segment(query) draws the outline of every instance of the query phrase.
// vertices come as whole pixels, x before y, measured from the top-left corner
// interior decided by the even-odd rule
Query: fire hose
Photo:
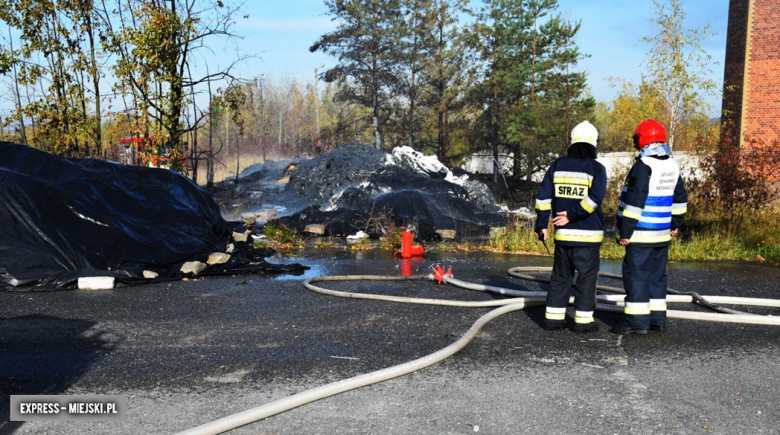
[[[450,275],[442,275],[443,283],[470,290],[495,293],[513,297],[508,299],[485,301],[465,301],[428,299],[355,293],[330,290],[313,284],[320,282],[369,280],[374,281],[398,281],[431,280],[433,275],[395,276],[349,275],[345,276],[325,276],[305,280],[303,284],[309,290],[326,295],[338,297],[443,306],[468,307],[497,307],[479,318],[464,335],[448,346],[433,353],[405,363],[338,381],[315,388],[180,432],[175,435],[210,435],[219,434],[327,397],[408,374],[433,365],[455,354],[471,342],[485,325],[494,319],[510,312],[545,304],[546,292],[524,291],[471,283],[457,279]],[[668,318],[780,326],[780,317],[758,315],[739,312],[735,314],[720,312],[713,313],[673,310],[667,310]],[[694,292],[679,292],[667,295],[667,303],[696,303],[709,308],[720,309],[716,304],[723,304],[770,307],[780,307],[780,300],[718,296],[707,296],[706,300]],[[615,293],[597,295],[597,310],[623,312],[624,289],[599,285],[598,289]],[[550,280],[529,274],[549,272],[553,268],[525,267],[515,267],[508,270],[510,276],[541,282]],[[601,276],[618,279],[620,275],[600,273]]]

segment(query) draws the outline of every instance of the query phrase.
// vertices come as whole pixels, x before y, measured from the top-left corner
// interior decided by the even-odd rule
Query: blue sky
[[[312,80],[315,68],[324,63],[326,68],[335,65],[335,59],[320,53],[311,53],[307,50],[320,35],[334,29],[335,25],[326,14],[327,10],[322,0],[249,0],[243,9],[250,16],[246,19],[239,17],[234,30],[244,38],[236,43],[241,54],[257,54],[259,58],[249,59],[238,66],[237,73],[247,78],[263,73],[267,76],[296,78],[307,81]],[[587,72],[590,89],[598,101],[610,101],[616,93],[605,79],[611,76],[638,81],[649,44],[639,41],[642,36],[655,34],[655,30],[649,20],[654,14],[653,0],[559,0],[559,10],[572,19],[583,21],[577,40],[580,50],[591,56],[582,62],[582,68]],[[721,87],[723,74],[728,10],[728,0],[682,0],[688,19],[688,27],[699,27],[709,24],[714,36],[703,43],[703,47],[712,57],[712,78]],[[721,103],[719,98],[710,98],[711,114],[719,113]],[[232,49],[225,49],[225,59],[218,58],[219,63],[228,63],[233,57]]]

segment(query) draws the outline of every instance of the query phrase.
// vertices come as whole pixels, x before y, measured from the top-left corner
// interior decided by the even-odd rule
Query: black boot
[[[630,323],[626,322],[622,322],[614,326],[610,330],[610,332],[621,335],[637,334],[638,335],[646,335],[649,331],[646,329],[637,329],[633,327]]]
[[[572,330],[576,333],[584,333],[597,332],[599,329],[599,325],[594,322],[590,323],[584,324],[577,324],[576,323]]]
[[[544,329],[549,331],[558,330],[564,329],[566,325],[565,326],[565,321],[561,320],[549,320],[545,319],[544,325]]]

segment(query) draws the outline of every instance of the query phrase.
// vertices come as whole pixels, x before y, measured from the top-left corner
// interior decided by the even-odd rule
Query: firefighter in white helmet
[[[567,155],[555,160],[548,170],[539,188],[535,206],[537,217],[535,226],[537,237],[541,240],[547,240],[547,230],[551,214],[554,227],[555,250],[553,270],[547,300],[544,326],[546,330],[563,329],[566,325],[566,313],[570,292],[573,286],[575,299],[574,305],[575,313],[573,330],[580,333],[598,331],[593,315],[596,303],[596,288],[600,262],[600,249],[603,239],[603,217],[601,206],[606,190],[607,179],[605,167],[596,161],[597,151],[598,131],[590,122],[584,121],[572,129]],[[579,273],[576,284],[572,286],[572,281],[575,271]]]

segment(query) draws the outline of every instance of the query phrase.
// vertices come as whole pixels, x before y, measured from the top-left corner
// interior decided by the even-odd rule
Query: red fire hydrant
[[[445,271],[440,264],[435,267],[435,269],[432,265],[431,268],[434,272],[433,277],[434,280],[440,283],[443,283],[445,275],[446,276],[453,276],[453,274],[451,268],[448,268],[445,273]]]
[[[401,249],[394,252],[394,256],[400,253],[402,258],[407,259],[416,256],[422,256],[424,252],[424,247],[420,245],[413,245],[413,241],[414,237],[412,229],[405,227],[400,227],[406,231],[402,235],[402,240]]]

